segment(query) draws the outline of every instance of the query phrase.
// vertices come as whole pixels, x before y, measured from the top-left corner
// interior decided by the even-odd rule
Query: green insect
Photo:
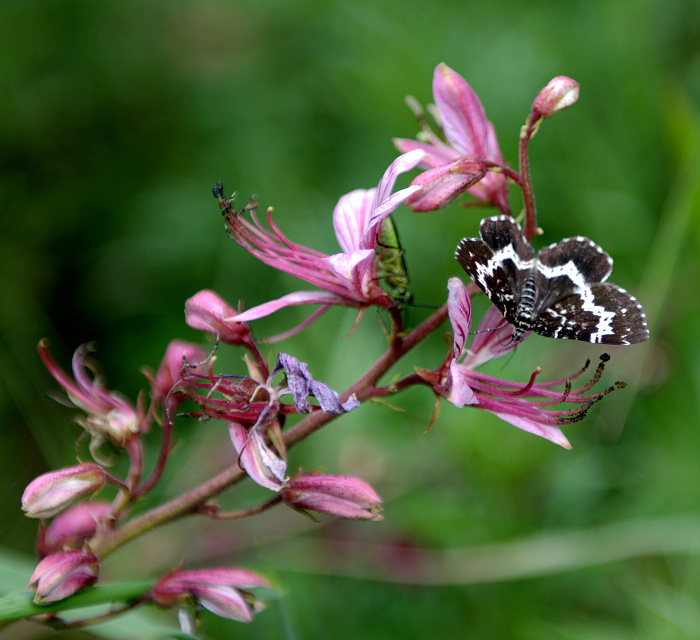
[[[390,215],[384,219],[377,235],[377,276],[385,291],[399,308],[411,303],[410,282],[404,257],[405,252],[401,247],[397,230]]]

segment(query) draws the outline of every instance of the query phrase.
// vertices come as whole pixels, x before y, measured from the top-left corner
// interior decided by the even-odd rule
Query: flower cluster
[[[508,184],[523,190],[527,229],[537,228],[527,161],[527,145],[542,120],[576,101],[579,85],[565,76],[553,79],[535,99],[521,137],[521,165],[519,173],[504,163],[493,124],[488,121],[480,101],[464,79],[444,64],[439,64],[433,79],[436,131],[429,126],[421,108],[413,105],[422,127],[417,140],[395,139],[401,155],[388,167],[376,188],[355,190],[341,197],[330,218],[341,251],[330,256],[292,241],[276,225],[268,208],[264,224],[256,215],[257,204],[251,201],[238,211],[219,183],[213,188],[231,238],[265,264],[309,283],[315,289],[296,291],[247,309],[230,304],[212,290],[201,290],[185,302],[185,323],[211,337],[215,345],[210,351],[196,344],[172,340],[156,373],[145,373],[151,390],[133,402],[104,386],[87,344],[75,352],[72,377],[54,361],[44,340],[39,345],[40,356],[73,405],[82,412],[76,421],[89,436],[92,460],[43,474],[28,484],[21,501],[26,515],[41,520],[36,546],[40,561],[29,581],[37,604],[55,603],[98,581],[101,564],[110,553],[140,535],[188,514],[224,521],[250,517],[277,506],[355,520],[381,520],[381,499],[374,489],[362,479],[307,470],[288,476],[288,449],[365,401],[393,394],[415,384],[430,387],[436,400],[485,411],[523,430],[570,449],[561,427],[583,418],[588,408],[615,387],[591,393],[603,370],[603,362],[589,381],[573,388],[587,367],[555,382],[539,382],[539,369],[524,383],[491,377],[477,370],[482,364],[512,351],[525,337],[515,340],[512,328],[494,307],[485,314],[469,347],[472,318],[471,297],[478,289],[455,278],[448,280],[445,303],[416,327],[407,326],[403,307],[410,298],[404,258],[391,216],[402,203],[416,211],[436,211],[466,192],[475,204],[494,207],[509,217]],[[312,376],[308,365],[289,353],[278,352],[272,367],[260,349],[261,342],[277,342],[309,327],[320,314],[338,306],[355,308],[359,323],[365,310],[373,306],[389,321],[387,350],[342,394]],[[262,606],[249,589],[272,587],[263,577],[238,567],[169,571],[123,608],[144,602],[178,610],[184,631],[192,632],[196,610],[204,609],[231,620],[249,622]],[[224,421],[233,454],[230,466],[178,497],[132,514],[134,502],[149,499],[171,457],[174,428],[189,418],[204,423]],[[435,334],[448,319],[453,335],[444,359],[431,369],[414,364],[415,373],[384,386],[379,383],[391,367],[420,343]],[[249,323],[296,304],[318,306],[301,324],[266,340],[255,338]],[[267,490],[260,504],[238,511],[223,511],[213,499],[246,477]],[[243,350],[246,371],[233,375],[214,373],[215,352],[224,345]],[[158,428],[161,442],[152,470],[146,473],[144,434]],[[424,169],[407,188],[393,190],[399,176],[418,167]],[[128,458],[128,471],[121,478],[107,471],[115,456]],[[102,492],[107,489],[117,495],[108,501]]]

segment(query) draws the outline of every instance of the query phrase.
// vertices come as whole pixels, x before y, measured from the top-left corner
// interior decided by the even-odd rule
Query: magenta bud
[[[97,579],[99,571],[99,563],[97,557],[90,552],[77,550],[71,550],[51,554],[39,562],[31,576],[28,587],[35,590],[34,603],[39,604],[47,604],[61,600],[72,595],[82,588],[94,583]]]
[[[62,550],[80,548],[83,544],[97,533],[98,528],[107,526],[106,524],[112,513],[112,507],[109,503],[95,501],[75,504],[56,516],[51,522],[43,534],[39,551],[42,556]]]
[[[31,482],[26,488],[22,497],[22,508],[28,517],[39,518],[46,518],[51,517],[62,511],[78,499],[95,492],[103,487],[106,481],[106,475],[103,469],[95,463],[85,463],[71,467],[43,474]]]
[[[559,76],[552,79],[540,92],[533,103],[532,108],[533,120],[537,120],[547,118],[559,111],[574,104],[578,99],[580,86],[577,82],[570,78],[565,76]]]
[[[251,622],[253,614],[262,607],[245,589],[253,587],[270,587],[269,583],[252,572],[240,569],[222,567],[208,569],[185,571],[174,571],[160,578],[153,587],[150,594],[153,602],[162,607],[200,606],[219,616],[243,622]]]
[[[183,362],[192,365],[202,362],[206,357],[206,351],[199,345],[180,340],[172,340],[168,345],[165,354],[156,374],[153,384],[153,389],[156,400],[161,401],[166,398],[171,390],[182,377]],[[196,372],[201,373],[198,366]]]
[[[430,211],[443,207],[456,197],[481,180],[486,174],[486,166],[482,158],[477,155],[467,155],[451,162],[428,170],[419,175],[411,182],[411,186],[421,186],[422,188],[409,196],[405,203],[416,212]]]
[[[295,509],[304,511],[309,510],[321,512],[348,519],[382,520],[383,516],[379,514],[381,500],[369,484],[357,478],[346,476],[320,475],[313,473],[301,473],[291,478],[282,491],[282,498],[287,505]]]
[[[251,340],[248,323],[235,321],[235,317],[238,313],[217,294],[210,290],[201,290],[185,302],[185,321],[192,328],[217,335],[222,342],[235,345],[249,344]]]

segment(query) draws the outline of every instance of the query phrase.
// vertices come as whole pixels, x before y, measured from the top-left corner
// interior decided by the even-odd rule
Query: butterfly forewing
[[[517,283],[517,275],[513,270],[508,268],[509,264],[500,263],[495,260],[493,251],[481,240],[472,238],[464,238],[460,243],[456,252],[456,259],[476,284],[480,287],[502,314],[509,323],[513,323],[515,319],[515,308],[513,304],[514,289]]]

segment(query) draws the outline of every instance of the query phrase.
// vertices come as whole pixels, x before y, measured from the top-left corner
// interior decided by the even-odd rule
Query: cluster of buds
[[[438,407],[442,398],[453,405],[484,410],[519,428],[570,449],[561,426],[581,419],[589,407],[612,389],[589,393],[602,374],[602,363],[589,381],[573,389],[586,367],[556,382],[536,382],[538,369],[522,384],[487,376],[476,369],[486,362],[510,352],[516,345],[512,328],[494,308],[486,312],[468,349],[467,340],[472,324],[471,296],[477,290],[454,278],[447,283],[445,304],[415,328],[407,327],[403,307],[407,283],[401,247],[385,244],[395,237],[390,216],[402,203],[416,211],[437,210],[467,192],[476,204],[494,207],[509,216],[508,184],[522,188],[529,222],[534,225],[534,204],[526,166],[519,173],[504,164],[494,129],[479,100],[466,81],[443,63],[435,69],[433,86],[437,133],[429,126],[421,109],[412,103],[423,128],[417,140],[395,139],[402,154],[389,166],[375,189],[358,189],[341,197],[331,217],[340,252],[329,255],[293,242],[277,227],[268,209],[265,224],[256,217],[257,204],[251,201],[238,211],[219,183],[214,188],[230,236],[264,264],[310,283],[316,289],[297,291],[247,309],[229,304],[215,292],[203,289],[185,302],[185,323],[213,337],[213,350],[178,340],[171,342],[156,373],[147,375],[151,400],[143,393],[134,403],[106,387],[89,357],[90,345],[79,347],[74,356],[72,378],[53,360],[44,341],[39,346],[40,356],[73,405],[83,412],[77,422],[90,437],[90,461],[47,473],[28,484],[21,502],[26,515],[41,520],[36,548],[40,560],[29,581],[37,604],[55,603],[96,582],[104,557],[136,537],[187,514],[233,521],[281,505],[306,514],[313,512],[354,520],[381,520],[381,499],[373,488],[360,478],[301,471],[290,478],[287,473],[288,448],[367,400],[392,394],[416,384],[431,387]],[[310,327],[319,315],[338,305],[357,309],[357,323],[372,305],[389,316],[388,349],[342,395],[312,376],[306,363],[280,351],[272,367],[258,348],[262,342],[276,342]],[[174,569],[158,579],[139,601],[178,609],[184,631],[192,632],[194,612],[203,608],[225,618],[249,623],[262,606],[249,589],[271,587],[265,579],[243,568],[219,567],[193,570]],[[172,451],[171,441],[177,419],[224,420],[237,463],[175,499],[134,516],[130,509],[159,483]],[[415,373],[386,386],[378,384],[386,372],[420,342],[435,334],[448,319],[454,336],[442,362],[432,369],[415,366]],[[521,157],[540,122],[578,99],[578,85],[567,77],[553,79],[534,101],[521,142]],[[289,306],[318,305],[303,323],[277,336],[255,339],[249,323]],[[211,500],[246,477],[273,493],[262,503],[244,511],[224,512]],[[243,349],[247,371],[239,376],[214,373],[214,352],[223,345]],[[153,470],[144,472],[144,435],[154,426],[160,430],[160,448]],[[114,455],[128,456],[128,471],[123,479],[106,471]],[[418,167],[424,170],[407,188],[393,191],[398,175]],[[110,502],[98,495],[108,486],[117,494]]]

